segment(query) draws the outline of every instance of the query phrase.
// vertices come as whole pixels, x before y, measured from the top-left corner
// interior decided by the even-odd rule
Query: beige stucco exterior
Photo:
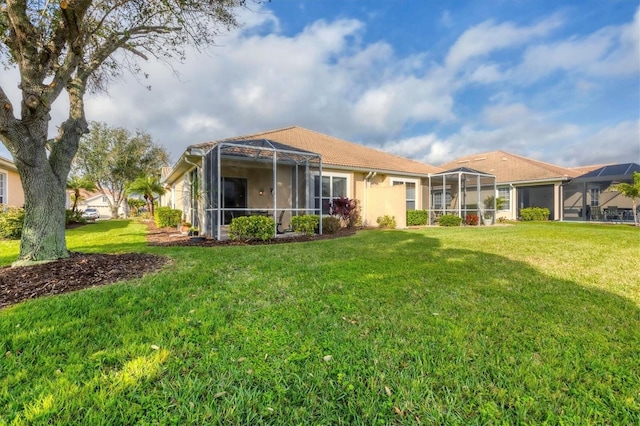
[[[14,164],[7,159],[0,157],[0,171],[5,177],[6,182],[4,188],[6,199],[3,204],[8,206],[21,207],[24,205],[24,194],[20,178]]]

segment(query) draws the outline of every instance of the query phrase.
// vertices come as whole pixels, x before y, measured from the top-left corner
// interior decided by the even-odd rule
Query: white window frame
[[[346,193],[344,196],[351,199],[351,185],[352,175],[347,173],[329,172],[322,171],[322,178],[328,177],[330,180],[330,187],[329,191],[330,193],[329,197],[322,197],[322,180],[320,183],[318,188],[321,194],[315,194],[315,179],[321,175],[318,173],[314,173],[313,178],[313,206],[315,206],[315,201],[320,198],[320,209],[322,209],[322,200],[325,199],[332,200],[336,197],[333,192],[333,178],[342,178],[346,179]]]
[[[433,197],[432,201],[433,209],[436,210],[442,210],[444,206],[444,209],[449,211],[452,199],[452,195],[451,190],[448,190],[444,191],[446,195],[445,194],[445,198],[444,205],[442,204],[442,200],[443,190],[438,190],[440,191],[433,191]],[[438,207],[436,201],[436,196],[440,196],[440,202]]]
[[[405,206],[408,201],[413,201],[414,205],[414,210],[419,210],[420,192],[419,190],[420,186],[420,179],[398,178],[391,178],[391,185],[403,184],[410,183],[414,183],[415,197],[412,199],[407,198],[405,191]]]
[[[8,196],[8,174],[2,171],[0,171],[0,205],[6,205],[8,204],[7,200]]]
[[[601,194],[601,190],[599,186],[592,186],[589,188],[590,200],[590,204],[588,204],[592,207],[599,206],[599,199]]]
[[[510,210],[511,206],[511,194],[512,192],[510,187],[498,187],[497,189],[498,197],[503,197],[504,201],[503,205],[501,210],[503,211],[508,210],[506,211]],[[506,192],[506,196],[504,195]]]

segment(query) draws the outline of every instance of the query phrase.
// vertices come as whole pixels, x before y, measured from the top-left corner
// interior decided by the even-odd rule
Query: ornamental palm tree
[[[164,194],[165,190],[160,183],[159,178],[152,176],[148,176],[144,177],[139,177],[128,186],[128,192],[136,194],[142,195],[148,204],[150,212],[153,218],[155,212],[154,209],[155,195],[159,196]]]
[[[82,176],[72,175],[67,181],[66,188],[72,192],[71,197],[72,207],[71,209],[74,214],[77,209],[77,205],[82,199],[81,190],[83,190],[91,192],[96,190],[96,186],[94,182],[86,176]]]
[[[638,221],[637,206],[637,199],[640,198],[640,172],[634,171],[633,176],[633,184],[628,183],[624,182],[611,185],[606,191],[617,191],[622,195],[626,197],[631,198],[632,202],[632,209],[634,217],[634,223],[636,226],[640,226],[640,222]]]

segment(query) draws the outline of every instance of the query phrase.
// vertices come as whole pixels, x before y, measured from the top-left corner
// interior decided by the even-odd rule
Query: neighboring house
[[[10,160],[0,156],[0,205],[9,206],[22,207],[24,204],[24,194],[20,178],[15,164]]]
[[[584,169],[570,169],[520,156],[502,151],[495,151],[471,155],[459,158],[440,166],[446,169],[453,169],[459,167],[466,167],[494,175],[496,177],[497,195],[506,201],[502,210],[498,212],[498,217],[503,217],[509,219],[517,219],[521,209],[529,207],[541,207],[550,209],[550,220],[562,220],[563,208],[563,189],[566,184],[586,170]]]
[[[439,168],[383,152],[300,127],[289,127],[281,129],[189,146],[170,171],[163,171],[163,183],[169,191],[161,197],[160,204],[183,210],[183,219],[200,228],[204,234],[220,237],[220,227],[239,215],[262,214],[271,216],[285,228],[289,225],[292,215],[311,213],[316,214],[328,214],[330,200],[341,196],[358,200],[364,225],[375,225],[377,218],[385,215],[394,216],[399,229],[406,226],[406,210],[427,209],[429,204],[429,174],[440,172]]]
[[[81,193],[81,198],[77,205],[77,208],[82,211],[86,210],[88,208],[95,208],[98,210],[101,219],[108,219],[112,216],[108,198],[100,192],[89,192],[82,190]],[[120,217],[125,216],[125,209],[123,205],[121,205],[118,211]],[[69,209],[71,204],[70,199],[70,193],[68,192],[68,207]],[[113,198],[109,195],[109,196],[113,202]]]

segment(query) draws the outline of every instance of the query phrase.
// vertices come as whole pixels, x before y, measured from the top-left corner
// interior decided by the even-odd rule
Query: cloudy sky
[[[186,62],[173,70],[152,61],[143,65],[150,78],[142,82],[130,77],[110,86],[108,95],[92,96],[87,103],[87,118],[116,127],[145,131],[167,148],[175,161],[189,144],[297,125],[438,166],[463,154],[502,150],[565,166],[640,161],[640,8],[637,0],[456,0],[274,0],[241,12],[242,28],[218,38],[218,46],[202,53],[190,53]],[[6,70],[0,76],[2,88],[16,96],[17,74]],[[65,105],[54,106],[53,124],[63,121]],[[0,155],[9,156],[2,145]]]

